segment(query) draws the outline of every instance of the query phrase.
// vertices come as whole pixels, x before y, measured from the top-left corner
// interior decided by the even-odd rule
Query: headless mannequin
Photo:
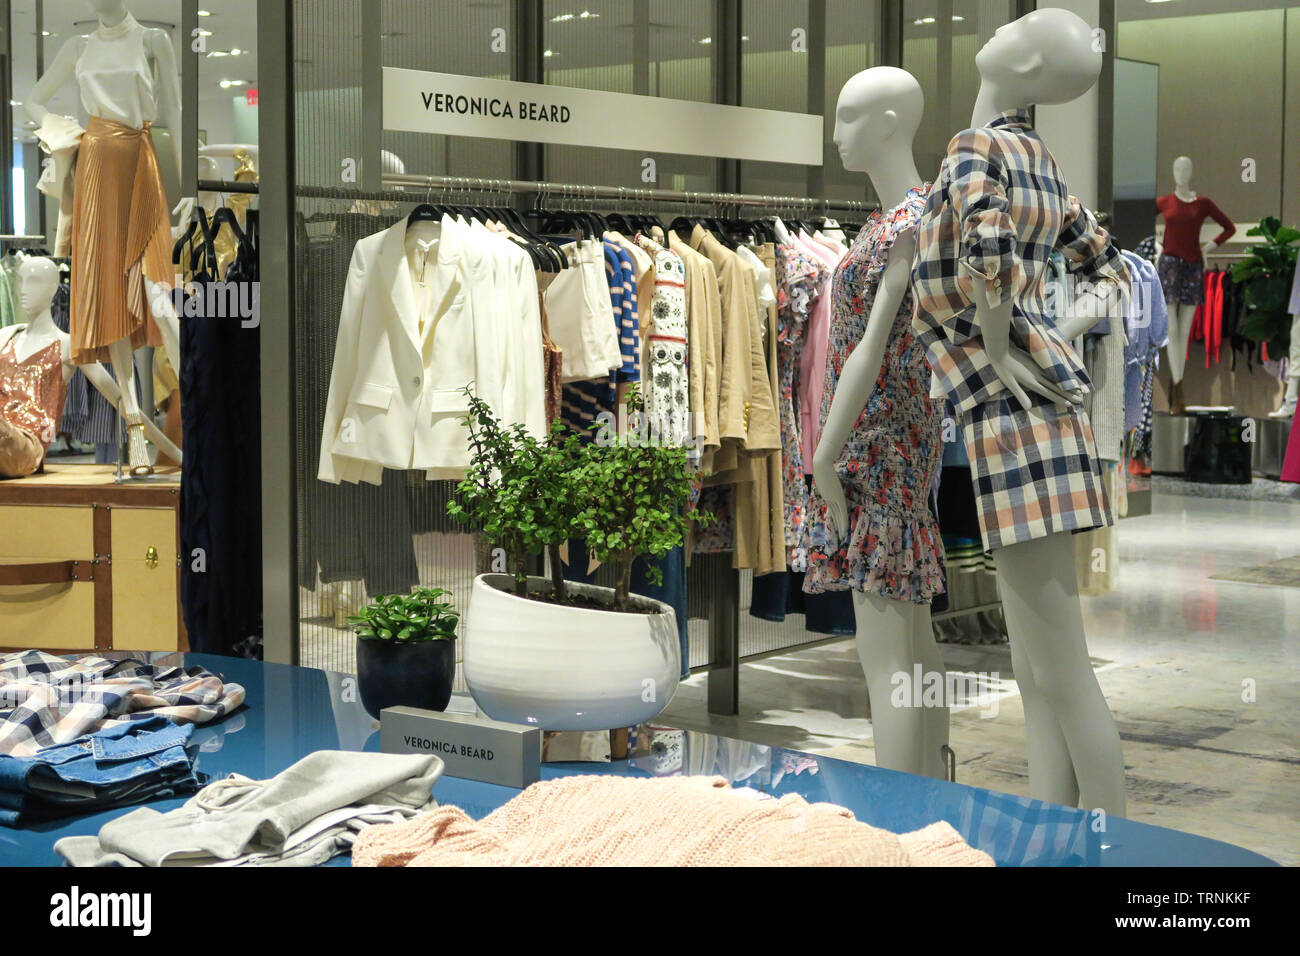
[[[949,714],[946,704],[927,707],[893,706],[893,675],[912,675],[918,663],[926,676],[946,673],[933,633],[929,606],[854,589],[857,651],[868,683],[877,765],[936,778],[944,777],[943,748],[948,744]],[[921,86],[909,73],[892,67],[878,67],[854,75],[839,93],[834,139],[846,170],[866,172],[885,210],[901,205],[909,190],[924,183],[913,160],[912,146],[925,107]],[[915,229],[897,236],[880,282],[863,338],[844,365],[813,461],[814,483],[841,541],[849,535],[848,506],[834,464],[874,391],[895,317],[909,287],[916,244]]]
[[[1123,756],[1118,732],[1090,662],[1077,586],[1074,543],[1066,532],[1001,547],[994,552],[1016,679],[1021,692],[1027,728],[1030,792],[1035,798],[1124,816],[1125,809]],[[1092,50],[1092,29],[1069,10],[1042,8],[998,29],[975,59],[982,81],[970,125],[980,128],[1004,110],[1026,109],[1033,104],[1063,104],[1084,95],[1100,75],[1102,56]],[[1028,409],[1027,389],[1058,400],[1061,395],[1033,370],[1019,369],[1008,360],[1012,300],[996,308],[989,305],[986,282],[976,276],[975,307],[989,361],[1014,398]],[[1106,313],[1095,295],[1088,292],[1077,300],[1075,314],[1057,325],[1068,342],[1084,332]],[[1076,405],[1078,396],[1065,396]]]
[[[1182,414],[1184,407],[1181,385],[1185,373],[1186,355],[1197,305],[1181,303],[1169,310],[1170,327],[1167,354],[1172,384],[1170,399],[1171,413]],[[1195,201],[1199,195],[1190,187],[1194,169],[1192,159],[1181,155],[1173,162],[1173,173],[1175,185],[1174,194],[1180,201],[1189,203]],[[1215,240],[1208,240],[1201,244],[1201,256],[1207,256],[1219,247]]]
[[[14,352],[19,362],[25,362],[56,341],[60,344],[65,383],[80,368],[92,385],[114,405],[118,404],[120,393],[115,380],[99,362],[76,367],[71,360],[71,337],[59,329],[52,317],[51,304],[59,286],[60,279],[58,266],[49,258],[35,257],[25,260],[19,268],[19,299],[28,321],[17,329],[13,337]],[[145,430],[151,440],[165,453],[179,460],[180,452],[150,421],[146,420]]]
[[[147,420],[136,399],[135,372],[130,338],[125,338],[110,345],[110,354],[121,400],[118,409],[128,426],[130,473],[138,477],[153,473],[144,439]],[[181,129],[181,96],[178,67],[171,40],[162,29],[145,29],[145,43],[159,91],[158,114],[161,123],[175,132]],[[50,112],[46,105],[76,74],[77,64],[85,49],[86,37],[74,37],[63,45],[49,69],[39,80],[26,102],[26,110],[33,121],[39,126]],[[169,358],[174,368],[179,368],[179,322],[169,296],[150,283],[147,297]],[[89,0],[89,5],[104,29],[116,28],[127,18],[128,10],[123,0]],[[178,173],[182,164],[181,138],[173,135],[172,140]]]

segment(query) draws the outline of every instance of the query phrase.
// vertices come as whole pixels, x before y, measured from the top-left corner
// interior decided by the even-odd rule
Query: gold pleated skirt
[[[133,349],[148,345],[159,346],[163,342],[151,312],[146,279],[171,290],[173,280],[169,215],[161,173],[148,124],[140,130],[103,118],[91,117],[78,152],[72,227],[72,261],[70,327],[73,361],[78,364],[108,361],[110,344],[129,337]]]

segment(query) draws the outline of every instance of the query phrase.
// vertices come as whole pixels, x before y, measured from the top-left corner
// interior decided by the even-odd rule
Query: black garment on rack
[[[305,265],[297,271],[306,278],[299,291],[300,328],[310,328],[310,337],[297,343],[297,389],[302,398],[299,407],[299,460],[304,473],[298,483],[298,510],[301,517],[298,539],[299,585],[314,591],[318,569],[323,583],[364,579],[368,595],[406,594],[419,583],[406,474],[385,468],[381,487],[368,484],[331,484],[316,479],[343,294],[354,248],[359,240],[390,227],[397,218],[354,213],[341,213],[300,221],[300,249],[304,249]],[[308,227],[321,229],[325,234],[313,240]]]
[[[241,290],[243,301],[253,302],[250,291],[259,277],[255,214],[250,213],[248,233],[238,234],[240,248],[223,281],[227,284],[215,290],[217,257],[212,235],[205,230],[196,258],[191,299],[187,300],[181,322],[181,367],[178,371],[183,411],[183,456],[180,515],[183,613],[192,651],[262,659],[262,630],[260,329],[229,309],[230,296],[215,293],[231,288]]]

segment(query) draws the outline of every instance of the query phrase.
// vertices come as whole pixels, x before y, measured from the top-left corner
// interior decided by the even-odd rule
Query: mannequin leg
[[[924,708],[922,720],[922,774],[939,779],[946,779],[946,766],[941,748],[948,745],[950,720],[949,702],[945,697],[942,706]],[[914,660],[921,663],[923,673],[945,675],[944,687],[947,692],[946,668],[935,639],[929,604],[917,604],[913,606],[912,646]]]
[[[1034,688],[1058,723],[1078,785],[1081,808],[1103,808],[1108,815],[1124,816],[1125,808],[1123,754],[1118,731],[1090,664],[1077,587],[1074,547],[1069,535],[1061,533],[1005,547],[994,552],[1004,609],[1013,646],[1020,644]],[[1058,776],[1052,787],[1053,793],[1069,793],[1070,783],[1062,778],[1065,773],[1058,746],[1050,746],[1052,729],[1043,727],[1031,731],[1055,765],[1044,769]],[[1031,749],[1031,783],[1043,777],[1032,765],[1035,755]],[[1026,721],[1042,715],[1026,708]],[[1033,796],[1051,800],[1050,794],[1035,792]]]
[[[114,373],[120,393],[119,413],[126,422],[128,439],[128,464],[132,475],[142,477],[153,472],[144,435],[144,417],[136,397],[134,360],[130,339],[125,338],[111,344],[110,351]]]
[[[891,600],[875,594],[854,591],[858,652],[868,686],[877,766],[916,774],[943,775],[938,760],[926,761],[925,756],[926,707],[913,706],[912,682],[917,659],[914,649],[915,612],[911,603]],[[900,673],[907,676],[905,700],[901,706],[895,706],[893,698],[896,692],[893,678]],[[942,680],[943,671],[941,661],[937,672]]]
[[[174,370],[179,374],[180,366],[179,321],[172,297],[164,287],[147,280],[150,299],[150,308],[162,337],[164,351]]]
[[[1013,637],[1010,643],[1012,662],[1025,716],[1030,793],[1036,798],[1066,806],[1078,806],[1079,788],[1065,736],[1048,700],[1036,684],[1024,643]]]

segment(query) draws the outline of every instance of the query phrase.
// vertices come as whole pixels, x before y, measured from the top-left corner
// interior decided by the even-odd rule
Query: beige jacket
[[[686,271],[686,301],[690,371],[689,378],[691,412],[696,436],[700,441],[707,471],[714,451],[720,447],[719,416],[720,350],[722,323],[717,271],[708,258],[696,251],[670,231],[667,239],[669,248],[681,257]]]
[[[734,253],[697,224],[692,234],[691,246],[708,257],[717,270],[722,318],[721,358],[722,364],[719,398],[719,426],[722,439],[734,439],[748,451],[778,451],[781,447],[780,430],[775,401],[770,382],[758,312],[756,283],[753,271]]]

